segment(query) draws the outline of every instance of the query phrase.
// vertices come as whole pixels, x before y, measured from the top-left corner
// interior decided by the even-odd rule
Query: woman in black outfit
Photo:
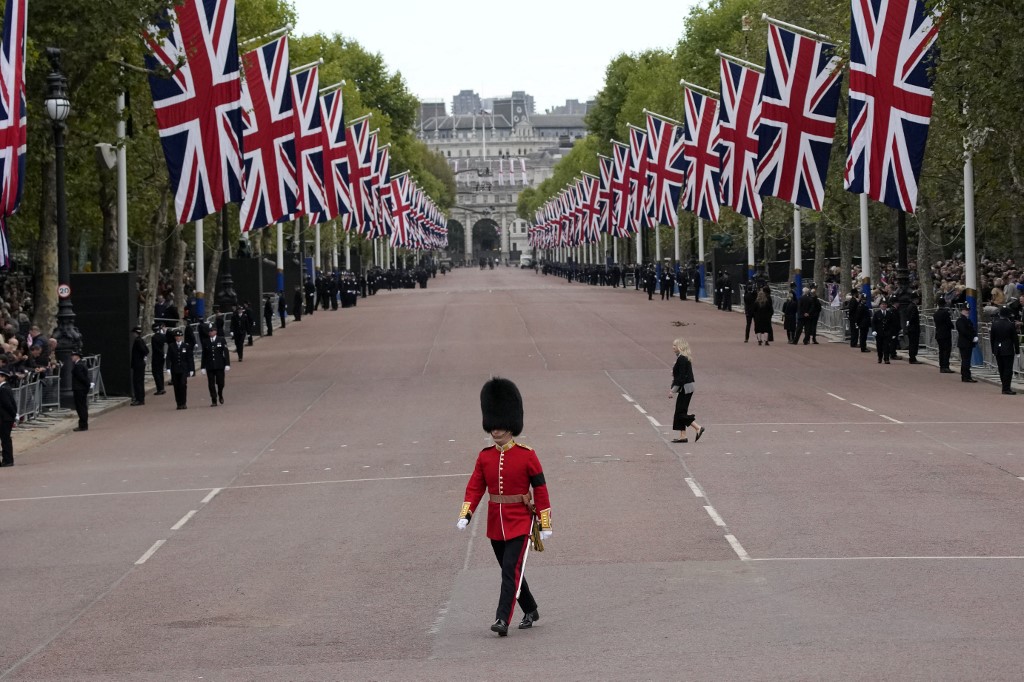
[[[754,305],[754,321],[755,335],[759,345],[770,345],[772,326],[772,318],[774,313],[772,301],[769,295],[763,290],[758,292]]]
[[[673,350],[678,357],[673,368],[673,379],[669,397],[677,396],[672,428],[679,431],[679,436],[673,443],[687,443],[686,428],[692,428],[696,431],[695,441],[701,437],[706,429],[695,422],[695,415],[687,413],[694,389],[694,378],[692,366],[692,354],[687,341],[681,338],[676,338],[673,343]]]

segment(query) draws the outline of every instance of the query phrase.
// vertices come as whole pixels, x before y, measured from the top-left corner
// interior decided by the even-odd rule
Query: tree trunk
[[[43,330],[52,332],[56,327],[58,273],[56,212],[55,161],[50,157],[41,166],[42,178],[40,200],[40,214],[39,237],[35,244],[34,264],[35,274],[35,289],[33,322]]]
[[[114,174],[106,165],[101,151],[97,148],[96,152],[97,168],[97,176],[99,183],[98,201],[102,219],[102,237],[97,272],[113,272],[117,270],[117,237],[116,194]]]
[[[926,310],[934,307],[934,285],[931,278],[931,265],[941,258],[940,248],[937,244],[939,239],[931,219],[931,203],[928,198],[923,192],[920,196],[920,207],[917,214],[919,234],[916,258],[919,281],[919,289],[921,297],[921,309]]]
[[[818,296],[820,297],[826,294],[824,286],[825,280],[825,258],[827,234],[827,228],[822,218],[819,216],[814,226],[813,230],[815,245],[813,268],[813,274],[814,282],[818,289]]]
[[[839,239],[840,255],[840,282],[841,292],[845,297],[845,294],[853,289],[853,284],[851,274],[853,257],[854,242],[854,238],[857,233],[852,230],[846,229],[840,229]],[[846,224],[845,219],[842,224]]]
[[[144,247],[145,258],[138,261],[140,265],[144,264],[147,280],[143,309],[140,319],[140,325],[144,330],[150,329],[154,320],[154,308],[159,280],[160,268],[163,258],[166,242],[165,238],[170,197],[170,189],[165,189],[153,217],[151,225],[151,236],[152,246]]]

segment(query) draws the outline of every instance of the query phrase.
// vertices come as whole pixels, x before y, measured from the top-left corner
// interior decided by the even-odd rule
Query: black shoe
[[[218,403],[214,400],[210,402],[212,407],[217,407],[218,405]]]
[[[943,369],[940,369],[940,373],[956,373],[952,370],[947,368]]]
[[[527,629],[532,628],[533,623],[539,620],[539,612],[535,609],[534,611],[525,614],[522,619],[517,629]]]
[[[766,341],[765,340],[764,345],[767,346],[765,347],[770,346],[770,342]]]
[[[145,404],[143,402],[135,401],[131,401],[130,404],[130,406],[136,406]]]
[[[178,411],[179,410],[183,410],[187,409],[187,406],[185,405],[181,405],[177,406]]]
[[[891,364],[890,361],[891,360],[884,360],[884,364]]]
[[[220,404],[223,404],[224,402],[223,396],[222,395],[218,397],[218,399]]]
[[[882,359],[878,359],[878,364],[882,364]],[[887,360],[886,362],[888,362]]]
[[[812,339],[812,344],[817,345],[819,345],[815,338],[813,341]]]
[[[868,349],[861,349],[861,352],[864,353],[869,353],[872,352]]]
[[[962,382],[967,383],[977,383],[977,380],[976,380],[972,378],[968,378],[966,379],[962,379]]]
[[[1016,395],[1017,393],[1016,391],[1010,390],[1003,390],[1002,393],[1004,395]]]
[[[490,626],[490,630],[499,634],[499,636],[503,637],[507,636],[508,632],[508,624],[504,621],[500,619],[496,619],[496,621]]]
[[[79,432],[86,431],[88,430],[88,427],[76,427],[72,430],[75,432]]]
[[[13,461],[11,462],[6,462],[0,463],[0,467],[10,467],[14,465]]]
[[[162,395],[166,394],[166,392],[165,390],[155,391],[154,395]]]
[[[911,359],[908,364],[925,364],[915,359]]]

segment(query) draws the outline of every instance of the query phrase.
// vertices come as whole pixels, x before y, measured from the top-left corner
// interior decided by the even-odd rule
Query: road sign
[[[58,285],[57,291],[59,298],[64,299],[71,297],[71,286],[64,284]]]

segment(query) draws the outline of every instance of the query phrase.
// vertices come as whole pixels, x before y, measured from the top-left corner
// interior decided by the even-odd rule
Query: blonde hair
[[[676,350],[679,355],[684,356],[691,360],[692,360],[692,351],[687,341],[681,337],[675,339],[673,342],[673,349]]]

